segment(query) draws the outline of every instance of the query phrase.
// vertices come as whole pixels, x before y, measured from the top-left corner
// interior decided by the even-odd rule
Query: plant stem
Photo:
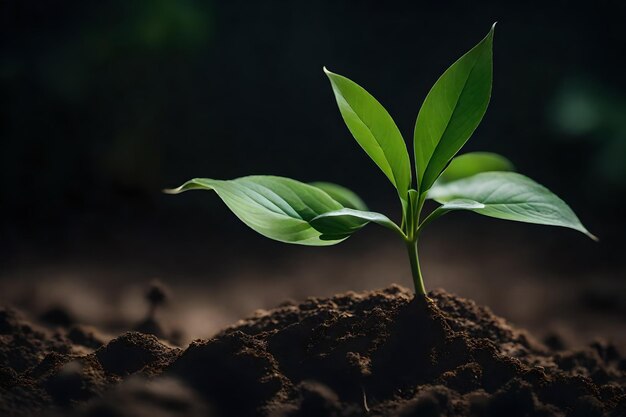
[[[438,208],[431,213],[420,223],[416,232],[416,235],[419,236],[424,227],[434,220],[442,216],[450,211],[445,209]]]
[[[415,290],[416,294],[426,296],[426,292],[421,272],[420,267],[417,249],[417,239],[412,240],[406,240],[407,248],[410,261]]]

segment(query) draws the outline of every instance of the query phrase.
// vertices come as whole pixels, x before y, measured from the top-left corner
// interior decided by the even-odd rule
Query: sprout
[[[162,283],[157,280],[151,282],[148,290],[145,295],[146,300],[148,301],[149,307],[148,317],[154,318],[157,308],[167,303],[168,299],[168,291]]]
[[[325,246],[340,243],[372,221],[395,232],[406,243],[416,294],[426,294],[417,251],[418,240],[424,228],[434,220],[449,212],[463,210],[501,219],[571,228],[596,239],[582,224],[568,205],[545,187],[526,177],[512,171],[514,166],[504,157],[491,153],[470,153],[455,157],[482,120],[490,100],[493,74],[492,55],[494,25],[485,38],[448,68],[430,90],[418,114],[413,135],[414,166],[411,162],[404,139],[391,116],[379,102],[363,88],[349,79],[323,68],[329,79],[342,117],[354,138],[396,189],[402,212],[402,222],[398,225],[383,214],[370,211],[355,193],[339,185],[324,182],[307,184],[292,179],[273,176],[250,176],[229,180],[197,178],[166,192],[174,194],[189,190],[213,190],[240,220],[259,233],[269,238],[288,243],[315,246]],[[429,199],[441,204],[427,216],[422,215],[425,201]]]

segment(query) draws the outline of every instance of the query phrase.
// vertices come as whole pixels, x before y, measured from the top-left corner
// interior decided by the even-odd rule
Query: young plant
[[[244,223],[265,237],[288,243],[316,246],[332,245],[342,242],[371,221],[391,230],[403,239],[408,251],[416,294],[426,295],[416,245],[424,228],[434,220],[451,211],[466,210],[492,217],[523,222],[565,227],[580,231],[594,239],[567,204],[549,190],[523,175],[512,172],[513,166],[506,158],[492,153],[469,153],[455,157],[477,127],[484,115],[490,99],[492,86],[492,48],[494,32],[493,26],[486,37],[445,71],[429,92],[418,114],[414,132],[414,148],[416,187],[413,188],[411,161],[404,140],[393,119],[381,104],[364,89],[349,79],[324,69],[329,79],[341,114],[348,128],[357,142],[383,172],[396,189],[402,208],[402,221],[399,226],[383,214],[370,211],[355,193],[339,185],[322,182],[307,184],[288,178],[272,176],[250,176],[229,180],[198,178],[190,180],[178,188],[165,191],[174,194],[193,189],[213,190]],[[441,204],[427,216],[421,216],[427,198]]]

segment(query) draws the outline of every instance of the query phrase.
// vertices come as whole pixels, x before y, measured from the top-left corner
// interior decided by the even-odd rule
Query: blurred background
[[[398,217],[400,211],[390,184],[352,139],[339,114],[322,65],[362,84],[388,108],[409,143],[419,106],[440,73],[485,35],[494,21],[498,21],[494,50],[494,89],[487,115],[464,150],[491,150],[509,157],[518,169],[564,198],[601,242],[595,243],[574,231],[497,221],[465,212],[442,219],[425,233],[421,247],[427,288],[441,287],[491,307],[495,312],[542,335],[557,333],[574,344],[602,336],[626,346],[626,237],[626,77],[626,5],[620,1],[513,3],[500,2],[252,1],[149,0],[63,1],[3,0],[0,5],[0,300],[35,315],[57,307],[78,320],[114,331],[142,318],[147,308],[141,297],[149,282],[158,278],[172,290],[168,309],[160,312],[164,326],[181,331],[183,341],[206,336],[260,308],[271,308],[286,299],[384,287],[392,283],[412,285],[404,247],[389,233],[371,226],[335,248],[295,247],[267,240],[242,225],[213,194],[196,192],[173,197],[159,191],[198,176],[227,179],[250,174],[284,175],[304,181],[324,180],[342,184],[359,193],[372,209]]]

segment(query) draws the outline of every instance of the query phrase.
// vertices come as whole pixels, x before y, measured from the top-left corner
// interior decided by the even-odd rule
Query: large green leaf
[[[311,221],[311,225],[322,233],[321,239],[342,237],[346,237],[359,230],[369,222],[373,222],[385,227],[403,236],[402,230],[391,220],[386,216],[376,212],[358,210],[347,208],[329,212],[320,215],[316,217]]]
[[[490,100],[492,81],[492,48],[494,27],[487,36],[477,45],[449,67],[434,85],[428,94],[418,114],[414,132],[414,148],[419,190],[421,194],[428,190],[448,163],[467,141],[482,119]]]
[[[471,152],[455,157],[446,168],[438,179],[435,184],[441,184],[465,178],[482,172],[499,171],[513,171],[515,166],[505,157],[495,153],[485,152]]]
[[[173,194],[195,189],[215,191],[218,195],[240,220],[257,232],[269,238],[283,242],[314,246],[332,245],[338,243],[347,236],[330,239],[320,239],[321,233],[310,225],[310,221],[322,214],[345,208],[325,192],[313,186],[287,178],[272,176],[248,176],[232,180],[219,180],[200,178],[191,180],[176,189],[166,191]],[[353,224],[351,219],[336,218],[333,222],[338,229],[346,229]],[[340,222],[349,223],[341,226]]]
[[[326,182],[314,182],[309,184],[324,191],[332,198],[347,208],[349,208],[366,211],[368,208],[362,199],[355,193],[347,188],[337,184]]]
[[[345,77],[331,72],[324,68],[325,72],[329,79],[341,114],[347,126],[354,137],[359,144],[395,186],[401,199],[406,200],[408,191],[411,181],[411,174],[410,161],[404,140],[393,119],[380,103],[362,87]]]
[[[511,172],[484,172],[467,178],[441,185],[430,190],[428,197],[433,199],[442,204],[440,210],[470,210],[486,216],[509,220],[570,228],[584,233],[590,237],[596,239],[582,224],[570,207],[562,200],[548,189],[532,180],[520,174]]]

